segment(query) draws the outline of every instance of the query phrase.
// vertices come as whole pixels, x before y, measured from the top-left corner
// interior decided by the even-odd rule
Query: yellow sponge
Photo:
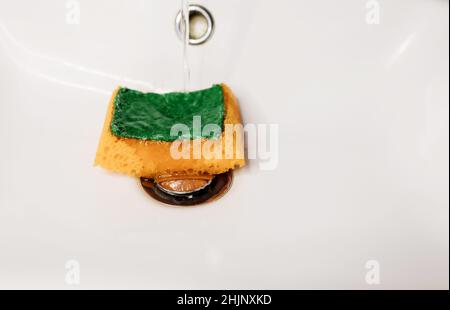
[[[235,126],[230,136],[225,129],[217,143],[220,155],[213,158],[204,154],[196,159],[193,145],[196,143],[202,147],[209,148],[211,141],[205,139],[190,141],[189,159],[175,159],[171,154],[172,142],[150,141],[117,137],[112,134],[110,127],[114,111],[114,101],[120,87],[114,93],[110,101],[94,164],[111,171],[137,177],[154,178],[163,175],[185,174],[194,175],[208,174],[215,175],[245,166],[244,151],[244,139],[242,126]],[[241,119],[238,102],[230,88],[222,84],[225,111],[224,120],[224,128],[228,125],[241,125]]]

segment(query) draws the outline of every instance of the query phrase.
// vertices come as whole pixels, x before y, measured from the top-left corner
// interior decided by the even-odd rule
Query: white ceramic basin
[[[38,1],[0,0],[0,288],[71,288],[77,281],[66,281],[72,261],[79,262],[80,288],[253,289],[448,289],[449,265],[449,57],[449,3],[442,0],[381,0],[379,25],[373,18],[376,11],[373,1],[213,0],[196,1],[211,10],[217,25],[212,41],[189,50],[193,90],[226,81],[239,97],[245,123],[279,124],[279,163],[274,171],[261,171],[258,161],[251,161],[249,167],[236,173],[233,188],[223,199],[205,206],[183,209],[169,208],[148,198],[134,179],[109,173],[92,165],[110,94],[118,84],[145,90],[178,90],[182,84],[182,47],[173,29],[179,1],[155,0]],[[379,283],[368,276],[372,271],[379,271]],[[76,4],[81,4],[78,24]]]

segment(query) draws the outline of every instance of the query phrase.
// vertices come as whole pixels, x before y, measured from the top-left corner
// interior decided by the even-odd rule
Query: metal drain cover
[[[198,5],[189,5],[189,45],[199,45],[203,44],[209,40],[212,36],[214,31],[214,20],[211,14],[207,9],[202,6]],[[184,32],[183,15],[181,10],[176,17],[176,31],[179,38],[183,41]]]

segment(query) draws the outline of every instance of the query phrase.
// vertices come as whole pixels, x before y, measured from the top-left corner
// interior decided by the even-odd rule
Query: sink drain
[[[202,184],[190,182],[188,185],[195,185],[196,189],[192,192],[192,188],[187,188],[180,184],[180,180],[176,180],[176,178],[170,182],[158,182],[158,180],[146,178],[141,178],[140,181],[145,192],[153,198],[165,204],[177,206],[194,206],[217,200],[227,193],[232,184],[233,176],[233,172],[228,172],[218,175],[216,175]]]
[[[214,22],[213,18],[211,14],[207,9],[202,6],[198,5],[189,5],[189,45],[200,45],[205,43],[211,38],[214,31]],[[182,12],[180,11],[176,18],[176,31],[179,38],[183,40],[184,27],[183,22]]]

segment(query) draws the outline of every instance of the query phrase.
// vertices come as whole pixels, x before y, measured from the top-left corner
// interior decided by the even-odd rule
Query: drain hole
[[[199,40],[200,39],[206,35],[208,30],[208,21],[205,16],[201,14],[198,12],[194,12],[190,13],[190,38],[195,40]]]
[[[190,5],[189,10],[189,39],[190,37],[189,43],[192,45],[199,45],[204,43],[208,41],[211,37],[213,33],[214,29],[214,21],[211,14],[208,10],[201,6],[197,5]],[[180,11],[177,16],[176,21],[176,29],[178,37],[183,41],[184,26],[182,20],[182,12]]]
[[[155,199],[163,203],[176,206],[193,206],[214,201],[222,197],[230,188],[232,184],[233,176],[232,172],[228,172],[223,174],[217,175],[212,178],[210,182],[203,187],[193,192],[189,192],[183,193],[174,191],[169,186],[169,191],[166,186],[162,186],[153,179],[143,178],[140,179],[141,184],[146,193]]]

